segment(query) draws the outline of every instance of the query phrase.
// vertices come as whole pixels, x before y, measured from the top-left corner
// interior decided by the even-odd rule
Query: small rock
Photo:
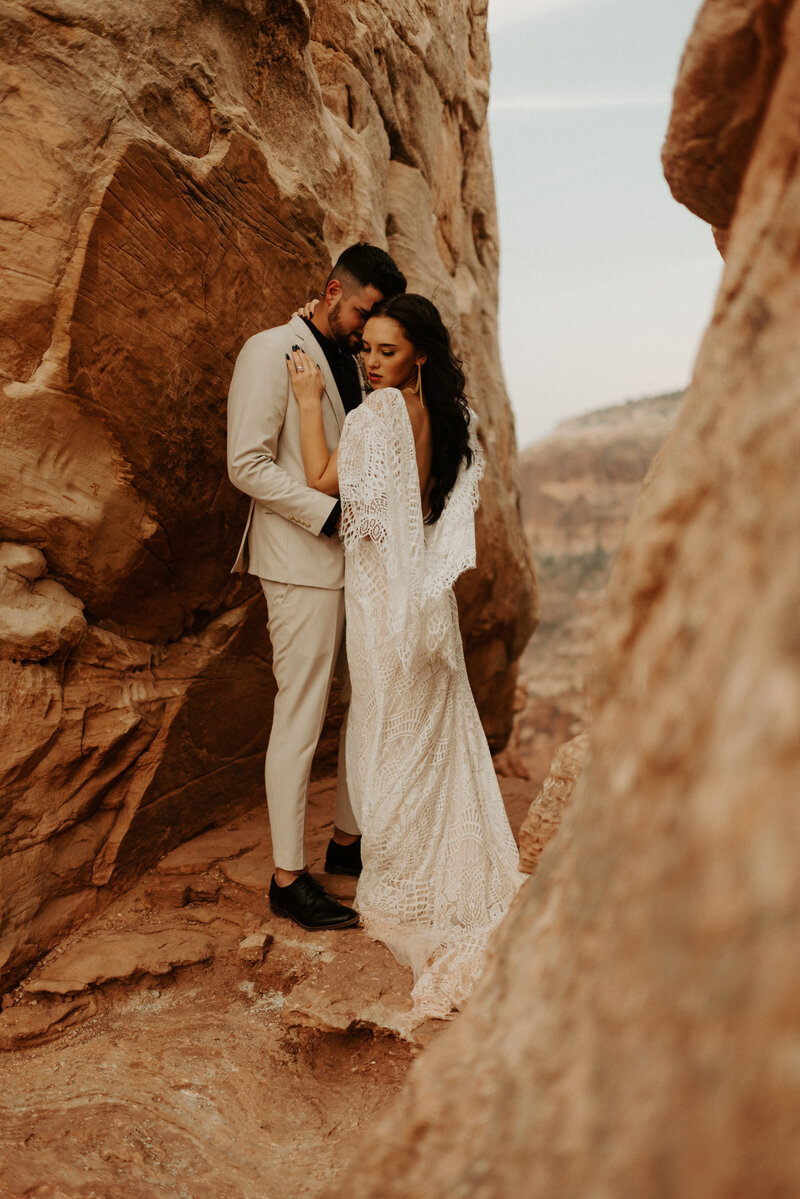
[[[273,941],[273,936],[265,930],[261,930],[242,939],[239,945],[239,957],[243,962],[252,963],[262,963],[267,950]]]
[[[191,881],[187,887],[186,903],[216,903],[222,886],[221,880],[209,877],[201,877]]]
[[[286,1026],[341,1031],[347,1031],[357,1027],[370,1027],[395,1033],[407,1040],[415,1040],[410,1018],[412,1004],[410,994],[413,981],[411,971],[397,962],[382,944],[360,937],[347,937],[347,933],[321,934],[318,945],[326,944],[322,937],[348,938],[334,942],[342,947],[327,955],[320,954],[309,971],[286,996],[282,1016]]]
[[[22,572],[0,565],[0,657],[17,660],[42,660],[71,649],[79,642],[86,628],[82,603],[55,580],[44,578],[32,583]],[[30,570],[39,569],[30,563]]]
[[[37,977],[25,982],[22,989],[27,993],[71,994],[114,980],[120,980],[143,974],[164,975],[178,967],[205,961],[213,955],[213,942],[201,932],[181,929],[170,929],[139,933],[131,932],[102,934],[79,942],[68,949],[52,963],[46,964]]]
[[[165,874],[200,874],[222,861],[236,857],[255,847],[263,839],[263,832],[256,826],[239,828],[229,827],[212,829],[179,846],[163,858],[158,865],[158,872]]]
[[[221,869],[229,880],[251,890],[262,893],[266,892],[270,884],[271,868],[266,859],[264,849],[259,849],[235,859],[221,863]]]
[[[184,906],[188,899],[189,888],[186,880],[180,877],[166,877],[155,875],[148,881],[145,893],[152,906],[178,908]]]
[[[11,1007],[5,1010],[0,1017],[0,1050],[9,1051],[22,1047],[42,1044],[53,1039],[65,1029],[88,1019],[97,1012],[97,1002],[92,996],[70,1001],[47,1004],[45,1003]]]
[[[201,877],[188,878],[184,875],[163,875],[156,873],[149,878],[144,892],[153,906],[178,908],[194,903],[215,903],[222,885],[220,879]]]
[[[208,925],[214,923],[220,919],[219,913],[217,908],[203,905],[204,906],[192,907],[186,908],[183,913],[184,917],[197,923]]]
[[[0,566],[23,578],[31,580],[40,578],[47,571],[47,564],[44,554],[33,546],[19,543],[8,542],[0,544]]]

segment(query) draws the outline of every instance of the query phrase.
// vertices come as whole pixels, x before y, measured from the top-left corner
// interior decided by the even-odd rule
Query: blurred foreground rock
[[[365,1135],[349,1172],[326,1196],[391,1199],[526,1195],[530,1199],[648,1196],[713,1199],[755,1195],[791,1199],[800,1191],[800,957],[800,873],[796,866],[800,831],[800,404],[800,3],[789,5],[780,38],[785,54],[737,197],[722,286],[687,397],[630,523],[614,572],[592,675],[592,755],[557,839],[545,853],[495,941],[493,961],[466,1011],[414,1067],[397,1103]],[[734,23],[749,12],[749,44],[758,55],[766,5],[708,0],[705,55],[725,59],[724,17]]]
[[[750,161],[785,51],[785,18],[792,0],[709,0],[702,6],[683,57],[676,85],[670,123],[662,155],[665,175],[675,198],[712,225],[723,253],[745,173]]]
[[[226,482],[225,399],[235,354],[252,332],[280,322],[320,287],[339,249],[361,237],[390,246],[415,289],[435,295],[470,365],[470,388],[489,458],[479,530],[479,568],[459,591],[470,671],[493,745],[508,737],[517,660],[534,621],[534,584],[518,521],[513,424],[502,382],[496,337],[497,237],[486,113],[489,65],[484,8],[436,12],[428,5],[291,1],[284,6],[186,1],[125,6],[102,0],[17,1],[1,7],[0,29],[7,66],[1,129],[5,157],[0,297],[0,543],[0,884],[4,899],[0,986],[18,979],[34,959],[166,849],[261,798],[262,762],[273,696],[262,598],[253,581],[229,578],[248,503]],[[340,708],[334,699],[316,770],[323,773],[333,761]]]

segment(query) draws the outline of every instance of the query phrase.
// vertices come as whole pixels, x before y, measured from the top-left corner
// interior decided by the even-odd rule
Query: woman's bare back
[[[408,390],[402,392],[413,431],[423,516],[427,515],[429,508],[429,495],[435,481],[431,474],[432,466],[433,450],[430,419],[429,414],[418,394]]]

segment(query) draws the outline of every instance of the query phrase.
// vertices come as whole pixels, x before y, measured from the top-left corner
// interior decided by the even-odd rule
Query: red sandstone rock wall
[[[486,116],[489,64],[483,5],[398,3],[180,1],[125,5],[106,0],[11,1],[0,8],[0,31],[8,65],[0,121],[4,221],[0,233],[0,369],[4,384],[0,439],[0,662],[2,689],[0,880],[4,905],[0,980],[16,977],[29,960],[102,901],[108,887],[226,811],[257,800],[272,694],[261,595],[228,577],[247,507],[224,473],[225,395],[236,352],[250,333],[286,319],[295,305],[318,288],[340,248],[362,237],[390,246],[415,289],[436,295],[466,356],[490,462],[479,531],[480,568],[461,593],[470,668],[490,735],[499,744],[508,733],[516,660],[533,625],[534,585],[518,523],[513,424],[500,374],[495,326],[497,242]],[[332,729],[321,754],[330,757]]]
[[[794,0],[778,32],[784,56],[738,194],[726,196],[734,215],[721,291],[686,400],[633,516],[610,586],[602,640],[594,663],[592,757],[565,821],[501,930],[487,974],[463,1016],[414,1067],[410,1084],[379,1129],[370,1129],[355,1169],[336,1193],[349,1199],[524,1195],[531,1199],[654,1196],[713,1199],[755,1195],[791,1199],[800,1191],[800,957],[800,870],[800,470],[800,2]],[[731,23],[744,23],[754,55],[774,61],[774,48],[762,44],[764,6],[733,0],[708,0],[684,66],[708,60],[745,93],[749,78],[724,33]],[[696,78],[696,95],[715,82]],[[675,94],[681,106],[686,75]],[[686,116],[677,108],[673,131]]]

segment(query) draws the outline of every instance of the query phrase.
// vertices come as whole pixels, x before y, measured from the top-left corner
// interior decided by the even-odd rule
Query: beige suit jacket
[[[343,550],[338,537],[319,535],[337,500],[307,486],[300,448],[299,408],[292,394],[285,355],[295,344],[303,347],[322,370],[326,387],[322,400],[323,426],[330,451],[338,444],[346,413],[323,351],[302,319],[294,315],[288,324],[258,333],[246,342],[236,361],[228,398],[228,472],[233,485],[252,497],[249,515],[232,573],[250,573],[271,581],[334,589],[344,586]]]

